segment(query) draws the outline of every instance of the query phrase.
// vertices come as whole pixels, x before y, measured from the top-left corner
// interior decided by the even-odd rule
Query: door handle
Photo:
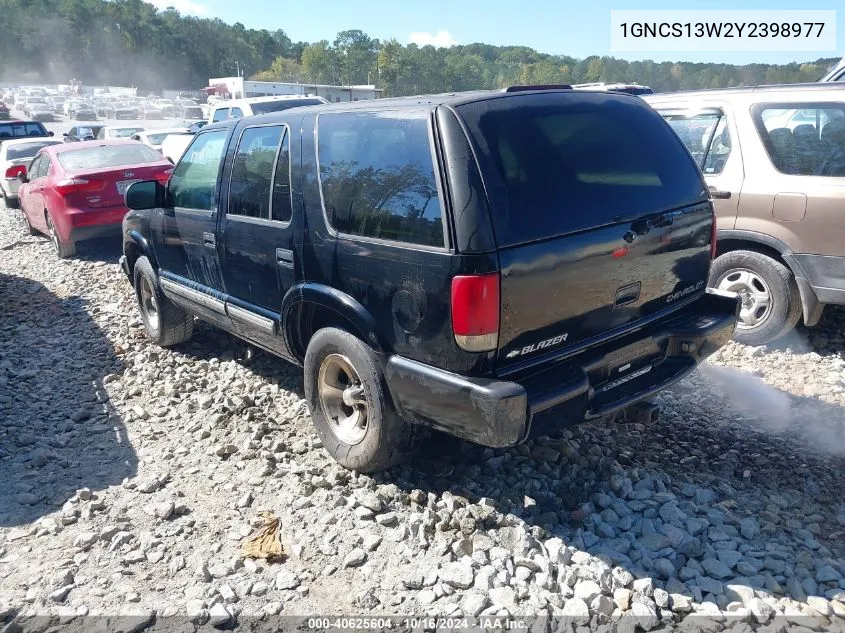
[[[216,248],[216,242],[215,237],[213,233],[203,232],[203,242],[204,246],[211,248]]]
[[[709,188],[710,197],[713,199],[729,199],[732,197],[732,193],[730,191],[726,191],[718,190],[715,187],[711,186]]]
[[[294,266],[294,260],[293,251],[288,249],[277,248],[275,252],[277,264],[284,267],[293,268]]]

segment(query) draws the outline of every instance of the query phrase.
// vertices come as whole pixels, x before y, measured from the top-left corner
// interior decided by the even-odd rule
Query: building
[[[304,95],[321,96],[332,102],[339,102],[375,99],[381,96],[382,90],[370,85],[339,86],[302,83],[249,81],[242,77],[209,78],[209,86],[202,90],[208,94],[212,94],[231,99],[263,96],[286,95]]]

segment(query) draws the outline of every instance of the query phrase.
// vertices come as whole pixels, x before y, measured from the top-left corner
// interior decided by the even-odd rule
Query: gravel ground
[[[0,631],[39,630],[96,615],[134,614],[138,618],[118,630],[162,630],[169,615],[182,617],[180,630],[210,627],[262,628],[277,614],[444,615],[563,615],[558,631],[580,624],[609,631],[658,630],[808,631],[845,630],[845,359],[845,311],[829,309],[818,329],[797,331],[785,342],[765,349],[730,345],[697,374],[661,396],[662,418],[652,425],[589,424],[509,450],[491,450],[435,435],[409,464],[372,477],[345,471],[328,458],[311,427],[298,370],[201,323],[190,343],[173,350],[158,349],[146,341],[129,286],[118,269],[116,243],[83,245],[78,259],[60,262],[45,239],[28,237],[18,213],[0,208],[0,531]],[[286,561],[271,564],[240,559],[238,547],[264,509],[279,516]]]

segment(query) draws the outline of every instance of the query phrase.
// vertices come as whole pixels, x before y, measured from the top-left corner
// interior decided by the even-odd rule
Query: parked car
[[[149,102],[144,102],[140,104],[139,115],[139,119],[160,119],[164,118],[164,112],[154,104]]]
[[[10,120],[10,110],[8,106],[4,103],[0,101],[0,120]]]
[[[95,140],[103,126],[98,124],[90,124],[88,125],[83,125],[73,126],[67,133],[63,134],[64,140],[66,143],[91,140]]]
[[[162,151],[162,143],[169,135],[173,134],[182,135],[186,133],[186,128],[159,128],[137,132],[131,136],[132,139],[143,143],[160,152]]]
[[[713,287],[739,293],[743,303],[735,340],[757,346],[785,335],[802,317],[806,327],[816,325],[826,304],[845,304],[845,223],[841,220],[845,202],[845,83],[772,86],[655,95],[644,98],[668,121],[702,168],[718,213],[718,252],[708,280]]]
[[[27,174],[20,174],[21,185],[19,191],[20,204],[30,234],[42,233],[50,236],[59,258],[73,257],[78,242],[120,233],[121,222],[127,210],[124,204],[124,193],[128,186],[137,181],[159,178],[166,181],[173,166],[150,148],[127,139],[118,140],[81,142],[73,145],[60,144],[43,147],[34,158]]]
[[[705,289],[714,244],[676,246],[663,238],[676,227],[715,229],[713,208],[698,167],[667,125],[641,99],[626,95],[567,90],[519,90],[380,100],[302,108],[208,125],[196,135],[166,186],[156,181],[133,184],[128,190],[121,265],[135,289],[148,337],[165,347],[190,339],[195,315],[304,367],[306,400],[322,444],[343,467],[375,471],[400,461],[421,426],[431,426],[487,446],[510,446],[553,428],[622,411],[684,376],[731,338],[739,305],[735,295]]]
[[[119,102],[111,105],[108,111],[108,118],[112,118],[117,120],[126,119],[135,119],[139,118],[139,110],[138,106],[131,102]]]
[[[321,97],[293,95],[258,97],[216,102],[210,110],[208,121],[209,123],[255,115],[281,111],[291,108],[327,104],[327,100]]]
[[[52,122],[55,120],[52,106],[45,102],[36,102],[34,103],[28,104],[28,115],[32,120],[46,122]]]
[[[23,102],[22,109],[24,113],[31,118],[31,110],[34,106],[43,109],[47,107],[46,103],[42,97],[29,97]]]
[[[154,107],[160,111],[163,117],[175,117],[179,113],[179,109],[173,101],[168,99],[157,99],[154,103]]]
[[[64,114],[64,108],[65,98],[60,96],[56,96],[52,97],[49,103],[52,109],[54,115],[57,114]]]
[[[31,137],[46,137],[53,136],[53,133],[48,131],[41,122],[18,120],[13,120],[0,123],[0,144],[15,139]]]
[[[103,126],[98,132],[96,138],[98,140],[107,140],[119,138],[130,138],[136,133],[144,131],[145,128],[138,126]]]
[[[97,121],[97,116],[95,109],[90,104],[83,102],[76,102],[71,106],[69,114],[70,118],[77,120],[92,121]]]
[[[845,82],[845,57],[843,57],[838,64],[837,64],[824,76],[818,81],[822,82]]]
[[[203,113],[202,108],[198,105],[187,105],[182,107],[181,112],[181,117],[188,119],[203,119]]]
[[[178,162],[193,139],[194,133],[187,131],[183,131],[179,133],[169,133],[163,140],[160,147],[160,151],[167,160],[174,164]]]
[[[27,173],[28,166],[37,152],[48,145],[58,144],[62,141],[48,137],[40,137],[38,138],[26,138],[4,141],[0,146],[0,172],[3,176],[0,180],[0,194],[8,208],[18,208],[18,189],[20,184],[19,175]]]

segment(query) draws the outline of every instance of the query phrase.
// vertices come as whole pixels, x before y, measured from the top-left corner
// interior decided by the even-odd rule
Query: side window
[[[241,108],[237,107],[232,107],[230,113],[229,118],[234,119],[238,119],[244,117],[243,112]]]
[[[222,108],[214,111],[213,118],[213,122],[217,122],[225,120],[229,117],[229,108]]]
[[[215,130],[196,136],[177,165],[168,183],[171,206],[208,211],[214,210],[219,169],[223,154],[227,134],[227,130]]]
[[[271,211],[273,221],[288,222],[292,219],[292,206],[290,172],[290,136],[286,127],[277,159],[273,183],[273,189]]]
[[[28,176],[30,181],[34,180],[38,178],[38,174],[42,160],[44,154],[38,153],[30,164],[28,170]]]
[[[229,191],[228,214],[267,219],[270,219],[270,203],[273,168],[284,126],[247,127],[241,135],[233,162]]]
[[[803,104],[759,104],[751,109],[761,139],[770,159],[777,170],[784,174],[845,177],[845,103],[827,103]]]
[[[321,114],[318,120],[318,143],[319,171],[325,211],[330,225],[342,233],[433,246],[444,246],[444,237],[441,207],[436,184],[429,140],[427,112],[422,111]]]
[[[705,175],[716,175],[722,172],[730,154],[731,141],[727,125],[727,117],[721,113],[716,112],[691,116],[664,114],[664,117],[690,152]]]

